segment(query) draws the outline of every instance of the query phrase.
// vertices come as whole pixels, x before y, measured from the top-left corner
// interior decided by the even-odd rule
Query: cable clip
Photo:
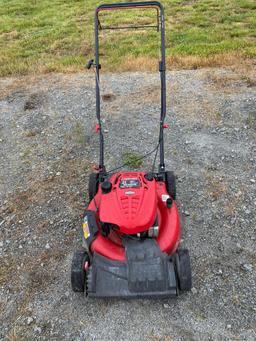
[[[96,124],[94,128],[94,132],[97,133],[99,133],[101,129],[100,124]]]

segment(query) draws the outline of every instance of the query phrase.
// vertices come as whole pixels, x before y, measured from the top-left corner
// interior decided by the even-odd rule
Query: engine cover
[[[157,200],[156,183],[155,179],[149,180],[145,179],[145,173],[139,172],[123,172],[121,173],[117,173],[111,176],[109,180],[112,185],[111,191],[108,193],[102,193],[101,188],[101,197],[99,205],[99,218],[101,222],[111,223],[119,226],[121,232],[128,234],[134,234],[148,230],[153,224],[156,218],[157,206]]]

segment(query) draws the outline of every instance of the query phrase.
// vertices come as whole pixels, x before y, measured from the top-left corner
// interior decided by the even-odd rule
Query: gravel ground
[[[94,74],[48,75],[39,77],[5,78],[0,80],[1,93],[0,152],[1,163],[0,172],[0,253],[1,259],[0,288],[0,339],[19,340],[256,340],[256,258],[255,254],[256,200],[256,89],[255,68],[250,67],[243,69],[211,69],[169,72],[167,76],[168,86],[168,103],[167,122],[171,127],[166,132],[166,166],[178,175],[178,194],[179,206],[184,222],[182,243],[190,249],[193,272],[193,291],[176,299],[152,300],[91,300],[72,292],[70,286],[70,267],[73,250],[80,247],[81,216],[87,197],[88,174],[98,155],[97,135],[92,132],[95,122]],[[104,100],[102,110],[106,135],[106,164],[109,169],[121,163],[123,154],[128,151],[142,155],[153,148],[157,141],[159,106],[159,75],[142,73],[104,74],[101,84]],[[143,169],[150,169],[152,158],[144,162]]]

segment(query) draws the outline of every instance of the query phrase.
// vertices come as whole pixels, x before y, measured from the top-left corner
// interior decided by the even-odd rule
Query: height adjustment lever
[[[90,60],[89,61],[86,66],[87,69],[89,70],[91,67],[92,66],[94,65],[94,60],[92,59]]]

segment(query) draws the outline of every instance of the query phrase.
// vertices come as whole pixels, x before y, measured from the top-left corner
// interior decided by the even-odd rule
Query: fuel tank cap
[[[102,192],[105,194],[109,193],[111,191],[112,187],[111,181],[110,183],[108,180],[105,180],[101,185]]]
[[[153,181],[154,177],[154,173],[150,172],[146,173],[144,177],[145,177],[145,179],[149,181]]]

